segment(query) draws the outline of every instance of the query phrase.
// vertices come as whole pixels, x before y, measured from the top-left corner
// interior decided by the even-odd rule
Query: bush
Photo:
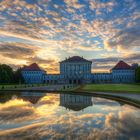
[[[140,65],[136,70],[136,82],[140,82]]]
[[[1,88],[3,91],[4,87],[4,86],[2,86]]]

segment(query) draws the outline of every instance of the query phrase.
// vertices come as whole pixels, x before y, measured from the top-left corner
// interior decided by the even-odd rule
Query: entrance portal
[[[79,84],[81,84],[81,80],[79,78],[78,83]]]
[[[73,83],[76,84],[76,81],[78,80],[74,79]]]
[[[69,84],[72,84],[72,80],[69,80]]]
[[[69,84],[81,84],[83,82],[79,79],[73,79],[75,80],[69,79]]]

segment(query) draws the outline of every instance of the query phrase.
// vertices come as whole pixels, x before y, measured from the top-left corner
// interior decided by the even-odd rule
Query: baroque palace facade
[[[134,83],[135,81],[135,69],[134,67],[129,65],[123,61],[119,61],[110,71],[110,73],[93,73],[91,72],[92,66],[91,68],[92,62],[92,61],[87,60],[82,57],[77,56],[73,56],[68,58],[63,61],[60,62],[60,74],[48,74],[43,70],[35,63],[32,64],[28,66],[24,66],[22,69],[22,74],[26,83],[30,84],[39,83],[58,84],[78,84],[97,83]]]

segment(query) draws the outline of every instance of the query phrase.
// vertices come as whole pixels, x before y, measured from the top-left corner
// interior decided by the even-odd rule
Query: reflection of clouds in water
[[[57,117],[53,118],[52,117],[48,120],[43,121],[45,122],[30,125],[22,128],[9,130],[10,131],[4,131],[0,133],[1,138],[5,138],[6,139],[10,137],[10,136],[14,137],[14,139],[22,137],[23,139],[29,137],[27,138],[37,139],[44,138],[42,137],[54,139],[57,138],[66,138],[71,139],[78,135],[82,138],[80,139],[83,139],[82,136],[79,135],[82,134],[83,136],[85,132],[86,136],[91,130],[92,129],[91,125],[92,125],[91,121],[89,124],[86,120],[87,119],[86,115],[81,116],[83,117],[77,116],[75,116],[71,114],[70,113],[68,118],[66,114],[62,116],[61,115],[58,119]],[[96,114],[94,115],[88,115],[88,118],[92,118],[92,117],[96,118]],[[98,114],[97,114],[98,117],[102,115]],[[90,126],[86,128],[87,125],[89,125]]]
[[[39,115],[43,116],[47,116],[46,117],[50,115],[56,115],[56,113],[59,108],[59,96],[57,95],[53,95],[49,96],[45,96],[39,100],[39,101],[36,105],[36,109]]]
[[[46,104],[51,105],[57,104],[58,106],[59,102],[59,96],[57,95],[52,95],[54,94],[46,96],[45,96],[41,98],[37,104],[40,105]]]
[[[95,102],[99,101],[98,106],[94,105],[93,104],[92,109],[96,111],[93,113],[85,110],[89,110],[86,107],[84,112],[79,112],[69,111],[59,106],[59,95],[52,94],[43,97],[35,104],[31,104],[30,102],[24,101],[20,99],[14,99],[4,104],[0,104],[0,118],[1,120],[0,124],[8,122],[10,126],[10,124],[15,123],[19,123],[25,121],[33,120],[37,123],[28,123],[28,125],[23,126],[19,128],[15,128],[3,131],[4,130],[0,130],[0,137],[5,140],[10,138],[15,140],[24,139],[32,139],[36,140],[41,139],[57,139],[61,138],[68,139],[78,139],[82,140],[89,139],[98,139],[102,140],[107,139],[118,139],[122,136],[127,139],[128,137],[136,139],[140,137],[140,134],[137,133],[140,129],[140,112],[134,107],[128,105],[120,106],[113,101],[106,100],[106,102],[112,102],[111,104],[115,104],[117,105],[112,107],[105,103],[105,99],[103,99],[104,105],[102,103],[99,109],[99,104],[103,100],[98,98],[99,99],[93,98],[97,101]],[[131,136],[134,135],[134,137]]]
[[[24,99],[26,98],[21,99],[13,98],[13,99],[9,101],[4,104],[0,104],[0,123],[2,124],[9,123],[10,120],[10,123],[22,122],[31,120],[35,119],[40,118],[44,115],[44,117],[46,117],[52,114],[55,114],[55,110],[58,106],[59,103],[57,101],[58,96],[49,96],[51,97],[46,96],[42,98],[37,104],[33,105],[27,100]]]
[[[124,133],[129,136],[131,136],[131,134],[134,134],[136,138],[137,137],[139,140],[140,138],[140,133],[139,135],[140,125],[140,112],[134,111],[131,109],[127,109],[127,110],[119,112],[119,118],[120,126],[119,124],[118,129]]]
[[[139,135],[140,125],[140,112],[139,112],[135,110],[132,109],[135,109],[127,106],[124,106],[123,109],[116,114],[112,112],[107,115],[106,114],[105,127],[109,129],[112,133],[114,132],[118,133],[116,135],[120,136],[122,135],[126,138],[128,138],[134,135],[133,139],[140,139],[140,133]]]
[[[113,106],[119,106],[121,104],[119,102],[115,102],[115,101],[103,98],[97,98],[99,97],[94,98],[94,96],[92,100],[93,100],[93,104],[96,105],[100,105]]]
[[[114,123],[112,124],[112,122],[115,122],[117,120],[118,117],[117,116],[115,113],[112,112],[106,115],[105,124],[107,126],[107,128],[112,127],[112,128],[115,127],[114,125],[117,125]],[[113,126],[112,126],[113,125]]]
[[[25,102],[21,99],[13,99],[9,101],[4,104],[0,104],[0,122],[1,124],[10,123],[21,122],[33,119],[35,119],[35,109],[31,106],[29,102]]]

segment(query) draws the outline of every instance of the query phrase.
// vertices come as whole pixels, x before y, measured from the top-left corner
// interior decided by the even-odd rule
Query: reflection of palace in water
[[[56,93],[57,99],[57,100],[55,98],[51,98],[51,100],[53,99],[55,103],[55,99],[56,101],[60,102],[59,105],[71,110],[78,111],[83,110],[83,109],[88,107],[89,106],[95,105],[112,106],[122,106],[126,103],[124,102],[119,101],[115,101],[108,99],[99,97],[87,96],[79,95],[65,94],[61,94],[57,95]],[[37,104],[44,96],[48,96],[47,100],[49,100],[49,95],[50,97],[53,95],[40,92],[20,92],[22,93],[12,94],[10,93],[9,95],[8,93],[2,94],[0,96],[0,103],[4,103],[10,100],[15,99],[23,99],[25,101],[29,102],[33,104]]]
[[[62,106],[66,108],[67,109],[74,110],[72,111],[77,111],[84,110],[82,109],[89,107],[87,106],[92,106],[92,97],[88,96],[76,95],[64,94],[60,94],[60,106]]]
[[[35,104],[44,96],[46,95],[43,93],[33,93],[29,92],[31,93],[27,92],[22,92],[21,95],[22,99],[26,101],[28,101],[33,104]]]

